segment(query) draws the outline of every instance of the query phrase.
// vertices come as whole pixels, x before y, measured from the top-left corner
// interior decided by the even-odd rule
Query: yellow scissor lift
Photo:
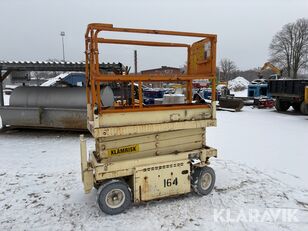
[[[212,168],[208,167],[210,157],[216,157],[217,153],[216,149],[206,146],[206,127],[216,126],[216,103],[215,99],[216,71],[216,35],[209,34],[127,28],[117,28],[110,24],[89,24],[85,35],[86,55],[86,79],[88,128],[95,139],[95,150],[87,153],[86,142],[82,134],[80,138],[81,150],[81,169],[85,192],[89,193],[94,186],[98,191],[98,203],[101,210],[108,214],[117,214],[125,210],[132,202],[137,203],[154,199],[188,193],[193,190],[202,195],[208,195],[214,187],[215,179],[215,174]],[[100,56],[98,47],[103,44],[117,44],[168,47],[178,47],[187,49],[187,73],[179,75],[131,75],[124,72],[118,75],[109,73],[103,73],[99,70]],[[155,81],[170,83],[185,83],[186,89],[186,104],[179,104],[143,105],[142,84]],[[199,37],[200,40],[192,44],[114,39],[103,38],[106,32],[121,32],[145,34],[177,36]],[[209,79],[212,83],[213,102],[206,104],[197,104],[192,101],[192,81],[196,79]],[[129,94],[124,94],[110,106],[106,103],[104,90],[113,83],[129,90]]]

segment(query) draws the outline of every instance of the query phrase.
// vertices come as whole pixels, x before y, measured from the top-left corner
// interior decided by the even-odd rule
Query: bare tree
[[[289,23],[283,26],[283,28],[274,36],[269,48],[270,50],[270,58],[272,62],[281,67],[281,69],[286,69],[287,75],[290,77],[297,78],[298,73],[300,69],[307,68],[308,54],[308,19],[301,18],[303,19],[299,19],[294,23]]]
[[[226,58],[222,58],[220,62],[221,80],[227,81],[228,80],[231,78],[232,74],[236,72],[237,68],[235,64],[232,60]]]

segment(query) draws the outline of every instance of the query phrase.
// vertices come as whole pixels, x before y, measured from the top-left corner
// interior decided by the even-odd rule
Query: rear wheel
[[[295,103],[293,103],[292,106],[295,111],[298,112],[300,111],[301,103],[299,102]]]
[[[192,181],[191,183],[194,190],[197,194],[202,195],[208,195],[213,190],[215,183],[215,179],[216,179],[214,170],[211,168],[207,166],[200,168],[195,168],[193,173],[192,176]]]
[[[304,104],[306,103],[303,101],[300,106],[300,110],[302,114],[308,115],[308,104]]]
[[[284,101],[280,99],[277,99],[276,102],[275,107],[277,111],[287,111],[289,109],[290,105],[291,104],[287,101]]]
[[[105,213],[108,214],[113,215],[118,214],[122,212],[127,209],[130,205],[132,200],[131,191],[128,185],[124,182],[120,180],[111,180],[101,185],[98,191],[98,196],[97,201],[101,210]]]

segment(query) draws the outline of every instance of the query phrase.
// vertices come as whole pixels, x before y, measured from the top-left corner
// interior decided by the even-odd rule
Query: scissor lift
[[[85,35],[87,112],[88,128],[95,140],[95,150],[87,153],[86,143],[82,134],[80,138],[81,150],[81,169],[85,192],[89,193],[94,186],[98,191],[98,203],[101,210],[108,214],[116,214],[125,210],[132,202],[137,203],[154,199],[178,195],[194,191],[201,195],[208,195],[214,187],[215,179],[215,174],[212,168],[208,167],[210,157],[216,157],[217,153],[216,149],[206,146],[206,127],[216,126],[216,88],[216,35],[208,34],[157,30],[122,28],[117,28],[110,24],[89,24]],[[100,59],[99,48],[103,44],[119,44],[164,47],[179,47],[187,50],[187,70],[185,74],[172,75],[130,74],[124,72],[120,74],[109,73],[111,74],[102,73],[99,68]],[[157,81],[167,83],[184,83],[186,90],[186,97],[185,104],[175,104],[143,105],[142,83]],[[144,34],[195,37],[202,39],[192,44],[114,39],[104,38],[106,32],[122,32]],[[206,104],[199,104],[192,101],[192,84],[195,79],[211,80],[212,92],[212,101]],[[117,84],[127,90],[111,104],[104,98],[106,89],[113,84]]]

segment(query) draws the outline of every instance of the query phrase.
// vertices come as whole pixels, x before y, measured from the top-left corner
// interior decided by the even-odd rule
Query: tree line
[[[295,21],[296,22],[289,23],[283,26],[282,29],[275,34],[269,46],[269,61],[280,69],[282,70],[283,76],[296,79],[300,76],[300,71],[308,71],[308,19],[302,18]],[[260,74],[260,70],[256,68],[251,70],[243,71],[238,70],[235,62],[227,58],[224,58],[220,60],[217,72],[219,76],[221,81],[226,81],[240,75],[250,80],[257,78]]]

